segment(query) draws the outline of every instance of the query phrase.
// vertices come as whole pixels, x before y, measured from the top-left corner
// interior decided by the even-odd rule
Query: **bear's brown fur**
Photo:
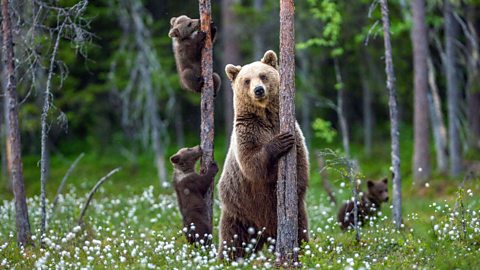
[[[375,181],[367,180],[367,186],[368,190],[367,193],[362,195],[358,203],[358,224],[362,227],[365,223],[365,221],[375,216],[380,207],[382,203],[388,201],[388,180],[389,179],[385,178],[379,181]],[[338,213],[337,220],[342,230],[346,230],[354,227],[354,202],[351,200],[343,204]]]
[[[183,227],[187,240],[191,243],[198,242],[202,244],[209,244],[212,232],[212,226],[207,220],[207,206],[204,200],[205,194],[212,183],[215,176],[219,169],[214,161],[204,176],[195,172],[195,164],[202,155],[202,151],[199,146],[191,148],[183,148],[170,158],[174,168],[173,179],[173,183],[177,196],[179,206],[183,219]]]
[[[201,53],[206,36],[205,32],[200,31],[200,19],[192,19],[187,16],[183,15],[178,17],[174,17],[170,19],[171,28],[169,32],[169,37],[172,38],[174,54],[181,84],[184,89],[199,93],[200,93],[204,82],[201,73]],[[216,95],[221,83],[220,77],[217,73],[213,73],[214,89]],[[215,40],[216,28],[212,25],[212,42]]]
[[[296,143],[297,161],[298,207],[299,241],[308,241],[308,223],[304,199],[308,181],[309,169],[308,155],[302,132],[297,123],[295,134],[285,133],[280,133],[279,122],[279,87],[280,77],[277,68],[277,55],[272,51],[267,51],[261,61],[254,62],[243,67],[230,65],[226,65],[226,74],[231,81],[234,95],[234,124],[228,153],[218,187],[221,203],[220,235],[219,258],[234,259],[245,256],[246,252],[258,250],[265,244],[268,238],[276,240],[277,228],[277,206],[276,189],[279,158],[290,150],[294,143]]]

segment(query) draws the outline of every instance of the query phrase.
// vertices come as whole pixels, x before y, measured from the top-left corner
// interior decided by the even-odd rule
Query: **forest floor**
[[[135,159],[105,154],[88,154],[81,160],[68,180],[55,212],[48,211],[49,221],[47,231],[46,247],[42,249],[39,244],[40,204],[38,178],[37,157],[26,156],[24,163],[25,171],[30,221],[36,246],[20,249],[15,242],[14,205],[6,185],[0,186],[0,198],[3,202],[0,206],[0,269],[64,269],[145,269],[181,269],[204,268],[220,269],[229,268],[262,269],[274,267],[274,256],[268,248],[240,262],[230,263],[217,261],[215,247],[211,249],[192,248],[186,242],[181,231],[181,220],[173,190],[159,188],[151,160],[147,155]],[[391,203],[386,203],[376,221],[361,228],[361,242],[356,242],[354,232],[342,233],[335,221],[338,207],[330,203],[322,186],[314,160],[312,160],[311,180],[307,196],[311,241],[302,247],[300,263],[306,268],[359,269],[475,269],[480,267],[480,182],[478,177],[465,182],[464,189],[459,189],[461,179],[451,180],[436,176],[421,188],[415,187],[407,175],[403,184],[403,208],[404,228],[399,231],[394,229],[391,219]],[[75,158],[53,155],[51,161],[50,181],[47,190],[51,203],[61,178]],[[84,226],[78,226],[77,221],[88,192],[98,179],[120,164],[123,168],[99,189],[86,214]],[[361,160],[365,174],[379,178],[388,172],[388,158],[384,158],[385,162],[369,162]],[[348,199],[351,193],[345,180],[332,174],[331,179],[339,200]],[[218,223],[220,210],[217,200],[215,206],[215,227]],[[216,158],[221,163],[224,152],[217,149]],[[214,243],[218,243],[218,229],[214,229]]]

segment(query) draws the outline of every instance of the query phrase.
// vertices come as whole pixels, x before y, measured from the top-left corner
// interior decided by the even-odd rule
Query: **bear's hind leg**
[[[309,241],[308,220],[304,202],[299,201],[299,207],[298,212],[299,216],[298,217],[298,232],[299,246],[301,246],[303,242],[307,243]]]
[[[227,216],[222,213],[220,224],[220,235],[219,248],[218,255],[220,259],[227,259],[231,261],[234,261],[239,258],[244,257],[245,253],[245,247],[248,243],[249,239],[248,228],[243,224],[239,221],[233,217]]]
[[[200,93],[203,86],[203,79],[201,76],[197,76],[193,69],[189,68],[182,70],[181,79],[183,84],[188,90]]]

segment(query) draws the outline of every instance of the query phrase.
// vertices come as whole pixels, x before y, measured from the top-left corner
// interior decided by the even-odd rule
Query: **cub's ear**
[[[242,67],[240,66],[235,66],[231,64],[229,64],[225,67],[225,71],[228,78],[233,82],[236,78]]]
[[[271,50],[268,50],[264,55],[262,59],[261,60],[262,63],[269,65],[276,69],[278,69],[278,63],[277,65],[278,60],[277,56],[275,52]]]
[[[172,25],[173,27],[176,21],[177,17],[172,17],[170,20],[171,27]]]
[[[386,177],[382,179],[382,182],[385,182],[383,183],[388,184],[388,178]]]
[[[369,180],[367,182],[367,187],[370,188],[374,186],[375,185],[373,181]]]
[[[175,155],[171,157],[170,160],[173,164],[177,164],[180,160],[180,157],[177,155]]]

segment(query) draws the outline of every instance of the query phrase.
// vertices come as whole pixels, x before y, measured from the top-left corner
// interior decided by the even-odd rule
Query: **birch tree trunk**
[[[361,72],[362,94],[362,100],[363,122],[363,130],[364,148],[364,152],[367,156],[371,156],[372,150],[372,142],[373,120],[372,97],[372,93],[370,85],[363,69],[361,67],[360,74]]]
[[[291,150],[284,156],[280,160],[278,166],[279,170],[277,186],[277,239],[276,243],[277,261],[291,263],[298,260],[298,201],[297,190],[296,149],[295,143]],[[295,94],[295,43],[294,20],[294,0],[280,0],[280,77],[279,104],[280,132],[289,132],[295,135],[295,106],[294,102]]]
[[[467,7],[467,17],[469,30],[471,34],[468,39],[468,52],[469,56],[467,76],[468,77],[467,86],[467,112],[469,127],[469,140],[471,147],[480,150],[480,115],[479,111],[480,105],[480,48],[479,44],[480,36],[480,19],[477,14],[480,14],[480,7]]]
[[[342,136],[342,142],[346,158],[350,158],[349,134],[348,128],[348,124],[344,108],[344,86],[342,76],[337,57],[334,61],[335,72],[338,90],[337,88],[337,109],[336,109],[340,127]]]
[[[449,149],[450,171],[450,175],[454,177],[458,176],[461,171],[462,162],[461,157],[460,129],[459,114],[459,107],[460,91],[458,81],[456,62],[456,49],[454,44],[457,38],[459,30],[456,20],[454,19],[453,10],[450,0],[444,0],[445,44],[446,56],[444,61],[445,67],[445,71],[447,79],[448,116],[449,124]]]
[[[201,62],[202,70],[202,76],[204,80],[204,83],[201,94],[201,146],[203,153],[201,160],[201,172],[206,173],[209,166],[214,160],[214,104],[213,73],[213,44],[211,38],[211,31],[210,27],[212,19],[211,14],[211,5],[210,0],[199,0],[199,9],[201,25],[201,31],[206,33],[205,43],[202,52],[202,58]],[[205,195],[205,199],[208,211],[207,221],[209,224],[213,224],[213,198],[214,180]]]
[[[402,217],[402,200],[401,185],[400,162],[400,149],[399,136],[398,119],[397,96],[395,85],[395,76],[392,55],[392,51],[390,35],[390,26],[388,6],[387,0],[380,0],[384,36],[385,52],[385,63],[386,67],[385,69],[387,77],[387,88],[389,92],[389,110],[391,125],[391,151],[393,182],[393,221],[397,229],[401,229]]]
[[[424,0],[412,0],[411,3],[413,22],[411,34],[413,48],[414,76],[414,154],[412,166],[415,184],[423,184],[431,174],[431,170],[429,150],[429,127],[428,110],[425,109],[429,106],[427,97],[428,89],[428,68],[427,64],[428,50],[427,31],[425,19],[425,4]]]
[[[240,62],[240,54],[238,36],[237,30],[238,28],[236,15],[233,9],[235,4],[236,0],[224,0],[221,2],[222,14],[222,31],[223,55],[224,67],[228,64]],[[233,92],[229,83],[224,83],[222,93],[224,100],[224,115],[226,138],[230,138],[233,127],[233,119],[234,115],[233,108]],[[224,72],[224,82],[228,81]],[[259,60],[261,58],[254,58]],[[227,145],[229,142],[227,139]]]
[[[13,45],[12,30],[8,0],[1,0],[2,10],[3,54],[7,80],[6,90],[4,94],[6,100],[7,128],[7,140],[6,144],[8,169],[13,188],[15,203],[17,242],[22,246],[32,244],[29,219],[24,187],[23,173],[21,153],[21,144],[18,113],[18,107],[16,89],[15,66],[15,62]]]

